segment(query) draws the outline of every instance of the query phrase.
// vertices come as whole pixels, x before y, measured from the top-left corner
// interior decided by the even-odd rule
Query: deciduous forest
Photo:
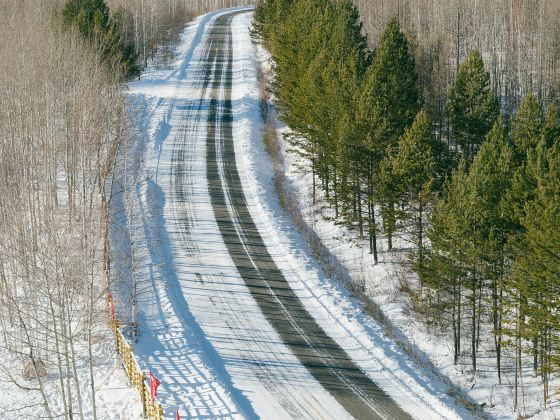
[[[155,53],[156,46],[169,44],[188,20],[205,11],[236,4],[230,1],[132,0],[76,0],[62,1],[4,0],[0,6],[0,162],[0,367],[1,380],[14,383],[24,391],[40,393],[39,405],[46,417],[83,418],[86,410],[95,417],[95,361],[91,351],[107,327],[104,300],[107,285],[103,274],[109,268],[108,245],[109,203],[115,164],[120,158],[129,125],[123,82],[137,76]],[[59,382],[55,388],[45,386],[41,375],[46,366],[56,366]],[[38,375],[38,381],[30,388],[20,375],[25,368]],[[52,394],[60,395],[61,406],[52,406]],[[84,364],[88,365],[90,376],[77,375]]]

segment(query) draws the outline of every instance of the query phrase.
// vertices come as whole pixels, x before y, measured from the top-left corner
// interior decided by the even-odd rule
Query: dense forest
[[[369,251],[377,259],[379,242],[384,240],[390,251],[397,235],[411,242],[410,264],[420,281],[406,291],[426,323],[445,331],[452,337],[455,365],[465,353],[475,377],[481,348],[491,348],[500,384],[506,367],[514,389],[513,409],[518,411],[523,372],[529,369],[541,378],[545,405],[550,396],[549,378],[560,370],[560,274],[560,151],[559,4],[553,1],[529,2],[472,2],[443,3],[436,0],[403,2],[328,0],[264,0],[257,5],[255,31],[272,55],[275,76],[272,88],[282,120],[292,129],[288,139],[295,150],[308,160],[313,176],[313,201],[319,188],[332,207],[338,223],[344,224],[360,238],[369,238]]]
[[[102,0],[3,0],[0,9],[0,93],[0,198],[0,365],[1,378],[32,394],[26,404],[38,403],[34,410],[46,418],[83,418],[86,409],[96,415],[94,372],[96,368],[92,349],[104,334],[110,334],[105,323],[104,300],[107,290],[103,272],[108,270],[108,226],[110,222],[109,203],[116,162],[120,160],[130,124],[123,82],[138,75],[156,51],[156,46],[169,44],[188,20],[214,8],[235,5],[238,1],[142,0],[114,0],[107,4]],[[57,383],[40,378],[31,387],[20,375],[25,366],[39,373],[46,365],[57,371]],[[62,406],[52,405],[50,395],[61,395]],[[86,364],[89,375],[76,374]]]
[[[371,46],[376,45],[389,17],[395,16],[404,32],[411,38],[423,95],[427,102],[432,119],[438,123],[445,123],[444,116],[445,98],[448,88],[454,80],[460,65],[472,49],[476,49],[481,53],[490,75],[492,88],[504,111],[512,112],[519,106],[521,99],[532,92],[542,104],[546,105],[558,98],[560,82],[560,25],[560,3],[555,0],[482,0],[476,1],[452,0],[353,0],[359,11]]]

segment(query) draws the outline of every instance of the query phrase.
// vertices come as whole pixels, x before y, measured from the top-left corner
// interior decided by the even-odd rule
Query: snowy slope
[[[490,418],[501,419],[518,418],[519,414],[513,410],[514,391],[515,359],[512,349],[503,349],[502,362],[502,383],[498,384],[494,349],[483,345],[479,355],[477,374],[473,375],[470,365],[470,355],[462,355],[457,366],[453,364],[453,338],[450,332],[435,330],[418,319],[406,294],[402,290],[404,284],[417,286],[418,279],[409,269],[408,253],[412,250],[412,239],[406,235],[394,237],[394,251],[387,251],[386,240],[380,233],[378,238],[379,264],[374,263],[373,256],[368,253],[368,240],[358,240],[356,233],[337,223],[334,218],[335,214],[321,191],[317,190],[316,203],[312,205],[312,179],[310,163],[296,153],[283,136],[290,133],[290,128],[275,118],[276,133],[280,142],[282,166],[279,170],[286,178],[284,186],[294,200],[288,205],[296,206],[303,216],[305,223],[328,250],[336,265],[348,273],[357,284],[365,284],[367,297],[389,321],[401,340],[413,349],[420,363],[428,365],[439,377],[452,384],[454,388],[446,391],[461,400],[466,395],[469,404],[478,404],[481,408],[480,413]],[[531,361],[527,360],[520,393],[520,411],[525,418],[540,419],[557,419],[560,414],[560,406],[554,397],[545,405],[542,396],[542,382],[539,375],[534,375],[531,366]],[[257,58],[269,78],[273,78],[270,54],[260,45]],[[552,383],[558,383],[559,378],[553,378]],[[262,169],[261,174],[266,173],[267,169]]]

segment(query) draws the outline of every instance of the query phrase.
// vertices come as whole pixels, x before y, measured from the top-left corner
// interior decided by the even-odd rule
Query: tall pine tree
[[[123,28],[125,16],[122,9],[111,15],[109,8],[104,0],[68,0],[62,12],[62,19],[64,27],[68,28],[75,27],[85,39],[92,43],[108,66],[122,74],[124,78],[132,78],[138,76],[140,72],[140,68],[137,63],[138,58],[134,51],[134,46],[126,40],[123,34]]]
[[[451,128],[451,137],[461,149],[468,165],[472,162],[480,146],[486,137],[499,113],[498,104],[491,89],[489,73],[484,68],[484,64],[481,55],[477,50],[473,50],[467,57],[466,61],[461,65],[455,82],[450,88],[446,104],[447,114]]]
[[[414,58],[409,44],[405,36],[401,31],[395,18],[391,17],[381,38],[372,64],[366,73],[361,93],[358,99],[357,116],[363,137],[363,144],[368,153],[369,165],[368,184],[370,231],[370,243],[377,228],[375,221],[374,195],[381,205],[384,216],[384,222],[389,248],[392,249],[392,237],[396,228],[395,221],[393,192],[390,184],[392,176],[381,177],[381,163],[396,153],[399,139],[412,123],[419,109],[419,93]],[[390,165],[385,165],[387,171]]]
[[[511,138],[516,147],[518,156],[518,160],[520,163],[526,159],[528,154],[531,150],[535,150],[541,139],[545,122],[543,109],[533,94],[530,94],[522,100],[514,118],[512,119]]]
[[[520,221],[524,231],[512,245],[514,250],[514,259],[511,276],[508,283],[511,290],[509,304],[513,327],[508,333],[514,338],[517,358],[516,371],[521,372],[522,353],[526,351],[533,356],[533,370],[541,374],[543,385],[543,393],[545,404],[549,396],[549,378],[552,371],[560,367],[560,344],[556,338],[560,333],[560,305],[558,298],[560,291],[560,228],[558,222],[560,216],[560,138],[541,156],[541,169],[535,172],[536,186],[532,199],[526,205],[526,210]],[[523,343],[532,343],[528,349]]]
[[[498,118],[477,155],[470,169],[468,180],[470,186],[473,190],[472,195],[478,202],[477,231],[480,236],[480,260],[477,264],[480,268],[484,296],[482,300],[491,302],[490,318],[493,325],[498,377],[501,384],[502,361],[503,313],[503,297],[504,279],[508,271],[508,265],[506,249],[508,240],[513,228],[507,216],[508,207],[505,198],[510,186],[515,167],[515,150],[510,140],[502,118]]]
[[[418,253],[418,262],[421,266],[423,261],[425,218],[434,194],[437,176],[436,145],[437,141],[426,111],[422,110],[417,115],[412,125],[405,133],[399,142],[397,154],[391,159],[392,173],[395,179],[394,183],[400,199],[408,209],[401,217],[406,220],[412,220],[413,235]]]
[[[468,290],[467,278],[469,265],[467,259],[467,251],[470,247],[471,241],[468,226],[474,213],[473,202],[470,198],[468,175],[465,162],[461,161],[446,184],[441,197],[436,204],[430,218],[427,234],[431,248],[425,250],[424,263],[416,268],[422,285],[427,286],[422,297],[425,309],[431,314],[433,320],[445,328],[451,327],[454,346],[454,364],[459,363],[459,358],[463,351],[463,341],[467,308],[464,299]]]

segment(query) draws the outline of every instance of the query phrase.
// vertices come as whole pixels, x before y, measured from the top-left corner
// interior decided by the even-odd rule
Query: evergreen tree
[[[478,201],[477,229],[480,235],[480,273],[484,283],[486,298],[491,302],[491,308],[490,317],[493,324],[498,378],[501,383],[502,366],[501,361],[503,334],[503,309],[502,304],[504,280],[508,270],[508,265],[506,249],[508,239],[513,229],[507,216],[508,208],[505,198],[510,188],[512,176],[515,168],[515,150],[508,137],[503,120],[498,118],[471,166],[468,181],[473,189],[473,195]]]
[[[301,0],[294,3],[287,18],[276,26],[277,33],[273,40],[271,35],[267,39],[273,44],[270,48],[274,58],[276,77],[273,87],[281,117],[293,129],[294,135],[290,137],[296,150],[310,160],[313,172],[314,190],[315,192],[315,174],[320,164],[321,144],[324,138],[323,123],[317,123],[317,119],[323,114],[316,108],[314,102],[322,95],[321,86],[322,78],[320,74],[322,58],[317,56],[324,55],[323,47],[325,40],[322,28],[329,24],[329,19],[332,15],[328,0]]]
[[[327,197],[334,206],[337,217],[341,204],[337,193],[343,188],[340,181],[347,178],[339,168],[341,160],[337,153],[342,136],[341,121],[352,112],[353,99],[369,60],[366,39],[363,35],[358,13],[349,1],[301,0],[294,3],[285,21],[277,23],[277,34],[269,36],[276,65],[277,76],[274,88],[283,120],[294,130],[290,140],[299,152],[311,162],[313,177],[313,197],[315,197],[316,177],[320,180]]]
[[[551,106],[545,121],[543,109],[532,94],[522,100],[520,107],[512,122],[512,140],[516,149],[516,162],[518,166],[513,175],[513,181],[506,198],[508,205],[508,215],[515,228],[515,233],[521,233],[523,229],[521,221],[526,216],[526,203],[531,202],[536,194],[538,174],[543,171],[544,157],[549,146],[554,143],[558,125],[555,121],[555,108]]]
[[[254,16],[254,26],[253,33],[265,41],[266,46],[270,51],[274,44],[270,42],[275,33],[275,31],[287,17],[290,11],[292,4],[292,0],[267,0],[265,1],[261,1],[256,4]]]
[[[330,156],[327,161],[328,171],[325,185],[327,194],[335,208],[335,216],[339,216],[340,199],[338,193],[342,187],[342,179],[347,177],[340,170],[341,156],[336,153],[339,148],[339,144],[348,140],[347,136],[346,127],[341,126],[341,121],[353,121],[354,98],[360,87],[366,69],[370,61],[370,57],[367,51],[367,40],[362,33],[362,28],[358,12],[354,5],[348,1],[334,2],[334,17],[333,34],[330,45],[325,49],[330,52],[322,74],[325,78],[325,94],[322,99],[324,102],[330,124],[327,129],[329,136],[332,140],[327,147]]]
[[[545,123],[543,109],[537,100],[534,95],[530,94],[522,100],[515,116],[512,120],[511,136],[512,140],[516,147],[518,156],[518,161],[521,162],[526,159],[528,152],[536,148],[542,136]]]
[[[356,135],[356,124],[354,117],[351,113],[348,113],[341,118],[339,126],[339,139],[337,145],[337,155],[340,161],[340,166],[341,180],[338,188],[341,201],[341,216],[348,227],[352,228],[356,225],[360,239],[364,239],[364,216],[363,209],[364,195],[362,189],[363,181],[360,176],[365,173],[364,162],[364,151],[361,145],[357,140]]]
[[[137,64],[137,56],[134,51],[134,46],[123,37],[124,13],[121,9],[111,16],[110,11],[104,0],[68,0],[62,12],[63,25],[67,28],[76,27],[83,36],[93,44],[105,62],[110,66],[117,69],[127,78],[135,77],[141,72]]]
[[[482,316],[485,311],[484,304],[487,299],[492,303],[490,313],[494,328],[498,371],[501,372],[501,360],[503,315],[502,310],[503,280],[507,270],[506,254],[505,250],[511,229],[506,213],[507,208],[504,198],[510,187],[514,164],[514,150],[508,138],[504,123],[500,117],[494,125],[481,149],[467,172],[465,162],[455,172],[433,214],[431,221],[432,225],[428,231],[432,249],[428,254],[426,268],[420,268],[419,276],[439,291],[459,288],[464,294],[464,298],[455,294],[449,296],[462,301],[452,305],[456,313],[461,312],[469,317],[472,367],[476,371],[477,366],[477,356]],[[458,330],[459,319],[455,319],[453,329]],[[460,333],[455,340],[460,340]]]
[[[560,112],[557,107],[552,103],[547,110],[543,132],[544,147],[551,148],[560,138]]]
[[[409,207],[405,218],[413,220],[413,229],[418,255],[418,262],[422,265],[424,244],[424,219],[433,196],[437,176],[437,166],[435,154],[437,141],[427,114],[423,109],[417,115],[412,125],[405,133],[399,143],[398,152],[392,160],[392,173],[396,183],[400,186],[394,189],[400,193],[400,198]]]
[[[363,142],[365,149],[369,150],[370,168],[368,192],[371,196],[376,189],[382,194],[377,194],[385,216],[385,228],[390,250],[392,247],[392,236],[395,230],[394,204],[390,185],[381,185],[381,162],[396,153],[399,139],[407,128],[411,125],[419,109],[419,93],[413,55],[405,35],[401,32],[396,19],[392,18],[388,23],[379,43],[372,65],[368,68],[357,106],[357,115],[363,136]],[[370,237],[377,227],[370,222]],[[370,220],[373,220],[374,214],[373,208],[370,212]],[[391,176],[384,179],[390,181]]]
[[[524,342],[532,343],[530,351],[533,356],[533,366],[535,373],[540,372],[543,382],[543,394],[546,401],[549,396],[548,382],[551,372],[560,366],[560,347],[556,338],[560,332],[560,304],[557,297],[560,292],[560,282],[558,274],[560,270],[560,228],[558,222],[560,218],[560,142],[556,142],[546,153],[544,170],[537,173],[537,184],[534,197],[527,205],[525,215],[522,219],[523,233],[513,245],[515,257],[509,284],[513,294],[510,300],[511,312],[519,318],[510,334],[516,338],[517,369],[521,369],[521,356]]]
[[[108,27],[110,18],[109,9],[104,0],[68,0],[63,10],[63,19],[66,26],[71,26],[75,25],[83,36],[89,38],[93,38],[98,31],[103,31]]]
[[[446,103],[447,114],[452,131],[452,139],[459,145],[468,164],[472,162],[479,148],[493,124],[499,113],[498,104],[491,90],[489,73],[485,71],[482,57],[478,51],[473,50],[468,56],[465,62],[461,65],[455,83],[451,86]]]
[[[506,285],[510,293],[503,297],[508,328],[504,330],[504,334],[511,338],[510,343],[515,351],[515,403],[517,407],[518,385],[523,368],[523,353],[527,352],[532,354],[534,373],[541,372],[545,401],[548,396],[548,378],[553,365],[550,340],[551,312],[555,307],[549,303],[548,287],[554,283],[540,282],[537,267],[529,268],[531,262],[539,260],[530,251],[536,245],[530,242],[537,236],[536,230],[528,231],[537,224],[536,219],[545,219],[547,214],[540,211],[545,198],[543,186],[556,176],[552,167],[557,157],[559,136],[558,116],[554,106],[549,107],[545,120],[541,107],[533,97],[529,96],[523,100],[512,125],[516,146],[518,167],[515,171],[510,188],[506,196],[506,213],[512,226],[508,239],[507,258],[513,266],[511,275],[506,278]],[[554,247],[548,243],[549,249]],[[524,344],[531,343],[530,347]]]
[[[437,314],[442,322],[451,322],[454,339],[454,360],[457,364],[462,347],[462,342],[466,332],[470,332],[470,352],[473,371],[477,370],[477,360],[484,285],[483,270],[483,240],[482,227],[478,219],[481,211],[480,203],[476,200],[466,167],[466,163],[462,161],[459,167],[454,173],[432,215],[428,236],[433,249],[426,251],[426,258],[423,264],[417,268],[422,284],[434,290],[437,296],[438,303],[444,312]],[[428,298],[426,305],[432,305],[431,293],[423,298]]]
[[[470,198],[468,188],[468,175],[465,162],[461,161],[446,184],[441,198],[436,204],[430,218],[427,233],[432,249],[426,249],[423,264],[416,267],[422,285],[428,287],[422,299],[425,304],[424,308],[433,314],[434,321],[447,328],[450,324],[453,333],[454,349],[454,363],[457,364],[463,347],[464,323],[466,312],[464,298],[466,294],[468,270],[467,251],[470,247],[470,236],[467,228],[474,213],[473,208],[473,202]]]

